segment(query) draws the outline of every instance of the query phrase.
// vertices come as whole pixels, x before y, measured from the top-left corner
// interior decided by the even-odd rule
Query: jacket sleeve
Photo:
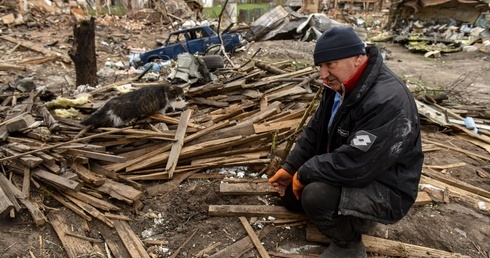
[[[375,99],[355,110],[353,116],[354,124],[346,143],[337,148],[332,152],[310,157],[298,170],[298,179],[304,184],[316,181],[321,181],[340,186],[355,187],[364,187],[394,166],[399,156],[412,149],[418,135],[418,116],[410,104],[409,96],[398,90],[398,94],[392,94],[385,98],[370,95]]]
[[[300,138],[296,143],[293,149],[283,164],[283,168],[290,173],[293,174],[298,171],[301,166],[315,155],[317,146],[317,142],[319,137],[319,131],[321,127],[321,120],[324,115],[323,114],[322,110],[325,110],[326,106],[326,100],[329,96],[324,89],[324,93],[320,102],[317,109],[308,123],[303,129],[302,134]]]

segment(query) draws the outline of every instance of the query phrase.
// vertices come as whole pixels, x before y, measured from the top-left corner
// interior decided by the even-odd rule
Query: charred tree
[[[99,83],[96,75],[97,69],[95,43],[95,18],[91,17],[90,21],[86,20],[81,21],[79,25],[75,24],[73,30],[74,38],[73,47],[67,52],[75,64],[76,78],[76,85],[86,85],[95,86]]]

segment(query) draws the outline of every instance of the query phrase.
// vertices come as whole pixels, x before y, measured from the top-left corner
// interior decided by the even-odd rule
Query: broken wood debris
[[[165,184],[146,189],[149,195],[164,194],[178,187],[181,181],[196,173],[211,168],[229,166],[249,166],[264,167],[270,162],[268,155],[273,131],[281,131],[279,141],[286,138],[304,112],[306,104],[312,97],[302,87],[293,87],[285,78],[314,73],[315,69],[310,67],[297,73],[286,69],[282,77],[260,84],[256,83],[268,76],[265,72],[253,77],[239,77],[235,80],[228,78],[226,83],[217,82],[203,87],[191,87],[190,93],[197,101],[178,117],[180,112],[167,115],[156,114],[136,123],[132,128],[105,128],[79,133],[84,128],[74,120],[60,118],[39,101],[33,101],[22,95],[16,97],[14,107],[24,107],[12,111],[0,123],[7,128],[0,160],[6,167],[24,179],[24,192],[28,193],[30,177],[39,180],[43,188],[64,206],[88,221],[96,218],[111,228],[115,228],[122,238],[127,236],[127,227],[118,222],[122,217],[107,212],[120,210],[119,201],[136,206],[143,194],[142,185],[133,180],[173,180]],[[1,215],[7,216],[18,206],[8,199]],[[136,238],[128,236],[129,246],[141,255],[144,249],[136,248]],[[113,88],[117,83],[92,91],[92,95],[99,95]],[[27,204],[40,225],[43,221],[42,216],[35,215],[35,206]],[[224,97],[214,100],[227,104],[223,105],[201,100],[210,100],[219,95]],[[13,199],[26,203],[27,198],[18,194]],[[157,123],[166,123],[164,127],[157,128]],[[112,249],[116,244],[106,242]],[[65,245],[72,245],[71,241],[65,241]],[[28,110],[41,111],[35,113]],[[26,109],[27,104],[32,108]]]
[[[0,160],[5,167],[23,179],[23,189],[5,190],[5,185],[10,185],[11,181],[5,178],[0,181],[4,203],[0,203],[0,215],[8,216],[22,208],[18,201],[28,208],[37,225],[42,225],[46,220],[35,204],[29,201],[30,181],[35,180],[45,186],[56,200],[88,222],[95,218],[117,231],[120,237],[129,241],[124,249],[136,257],[145,257],[146,252],[139,240],[124,222],[129,220],[127,216],[108,213],[120,209],[120,202],[138,207],[141,198],[145,193],[143,185],[135,181],[152,180],[172,180],[145,190],[151,196],[169,193],[187,178],[223,178],[219,175],[209,175],[199,172],[214,168],[236,166],[251,166],[262,172],[271,162],[272,140],[275,134],[277,152],[286,148],[287,139],[296,135],[297,128],[321,84],[318,73],[313,66],[298,70],[285,67],[275,71],[273,64],[257,63],[245,73],[235,70],[226,70],[227,75],[205,85],[191,85],[188,95],[192,104],[187,111],[167,114],[155,114],[126,128],[101,128],[80,134],[83,128],[76,120],[57,117],[39,101],[35,101],[26,94],[8,98],[3,106],[9,111],[0,123],[3,141]],[[209,206],[209,214],[215,216],[271,216],[287,219],[293,223],[304,223],[304,215],[290,213],[284,207],[262,206],[223,206]],[[423,181],[449,190],[448,198],[460,199],[475,207],[480,201],[488,206],[488,193],[468,185],[456,184],[439,175],[431,174]],[[276,194],[267,182],[221,183],[220,188],[221,194]],[[446,148],[464,153],[474,158],[489,160],[483,155],[472,153],[432,141],[424,140],[424,151],[436,151]],[[92,95],[97,96],[109,91],[118,85],[135,82],[138,78],[130,78],[95,90]],[[453,123],[438,106],[435,112],[422,114],[435,114],[438,119],[432,121],[448,127]],[[432,194],[422,190],[417,198],[416,205],[432,204]],[[482,136],[472,136],[472,140],[483,146],[489,142]],[[70,237],[88,241],[80,234],[69,232],[62,235],[66,238]],[[122,247],[108,239],[106,243],[113,252]],[[246,247],[242,251],[249,250],[255,244],[248,240]],[[59,220],[58,216],[52,215],[48,219]],[[74,245],[72,241],[65,241],[64,245]],[[81,107],[85,112],[91,108]],[[485,128],[481,126],[479,131],[484,132]]]
[[[372,253],[389,256],[410,257],[425,257],[429,256],[436,257],[464,257],[469,258],[469,256],[462,255],[457,253],[453,253],[431,248],[386,239],[365,235],[361,236],[366,247],[366,251]],[[306,237],[308,241],[323,243],[328,243],[331,241],[324,235],[312,224],[308,224],[307,228]]]

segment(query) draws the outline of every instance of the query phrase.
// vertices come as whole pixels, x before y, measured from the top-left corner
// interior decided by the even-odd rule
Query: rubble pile
[[[427,21],[416,20],[401,28],[399,33],[394,38],[394,42],[407,42],[406,45],[409,50],[428,52],[437,50],[441,52],[474,51],[480,51],[486,53],[490,53],[490,29],[485,27],[473,26],[469,24],[460,24],[458,25],[453,21],[449,23],[441,24],[435,23],[433,20]]]
[[[13,217],[26,208],[37,226],[51,223],[60,238],[68,257],[79,257],[89,252],[100,252],[100,245],[105,244],[107,251],[117,257],[155,257],[159,248],[169,242],[136,234],[129,225],[131,210],[136,214],[144,207],[143,199],[166,195],[177,188],[185,180],[191,178],[224,179],[219,187],[222,194],[245,195],[276,194],[266,180],[286,154],[314,110],[323,87],[316,67],[292,61],[268,62],[255,58],[258,52],[233,57],[224,66],[208,72],[206,80],[198,72],[181,69],[173,62],[143,67],[139,70],[108,58],[98,74],[106,82],[96,86],[83,85],[65,90],[61,85],[75,86],[67,75],[57,77],[55,92],[35,84],[36,73],[9,81],[1,78],[0,95],[0,161],[2,169],[0,176],[0,199],[5,201],[0,208],[1,217]],[[119,128],[110,127],[94,129],[80,125],[81,119],[90,115],[112,98],[129,90],[164,84],[170,84],[185,88],[188,104],[185,109],[143,117]],[[428,93],[417,103],[424,122],[451,129],[482,147],[490,144],[489,114],[486,106],[460,106],[443,107]],[[439,172],[452,166],[446,166],[425,166],[417,205],[446,204],[456,199],[480,213],[490,212],[490,192],[467,184]],[[11,64],[0,64],[0,72],[9,75],[26,71],[29,64],[55,64],[63,69],[70,63],[66,51],[70,36],[63,42],[43,42],[49,35],[34,36],[24,35],[1,35],[0,39],[10,43],[0,49],[10,54],[20,46],[28,52],[18,59],[10,58]],[[121,32],[98,36],[98,52],[120,57],[140,46],[126,46],[127,32],[146,30],[146,24],[157,21],[165,16],[173,22],[179,10],[188,10],[182,6],[165,5],[168,12],[141,10],[133,20],[103,14],[97,19],[103,26],[121,28]],[[338,23],[321,15],[311,15],[298,20],[278,18],[273,26],[265,26],[262,20],[251,26],[251,40],[278,39],[288,37],[311,40],[325,29]],[[304,217],[286,211],[281,207],[269,205],[250,206],[246,205],[209,205],[209,216],[275,216],[290,226],[306,224]],[[369,252],[390,256],[435,254],[446,257],[465,257],[453,253],[381,238],[366,236]],[[251,239],[257,236],[252,232],[244,238],[220,249],[211,257],[231,257],[236,250],[244,253],[252,248]],[[226,179],[211,169],[244,166],[253,171],[254,180]],[[424,138],[424,153],[448,148],[483,161],[489,161],[488,156],[473,153]],[[86,237],[83,229],[93,225],[93,219],[111,230],[102,240]],[[64,209],[43,210],[44,200],[29,198],[34,191],[42,192]],[[44,24],[66,25],[64,21],[77,19],[71,8],[70,20],[64,15],[47,17]],[[21,26],[15,19],[3,16],[4,26]],[[63,210],[73,211],[81,221],[68,221]],[[308,240],[318,242],[326,241],[308,229]],[[471,115],[474,119],[471,125],[464,124]],[[268,15],[282,14],[281,7]],[[216,245],[203,254],[217,251]],[[177,249],[172,256],[177,257],[181,249]],[[186,11],[182,17],[193,16]],[[149,182],[159,182],[150,187]],[[32,51],[42,56],[33,56]]]

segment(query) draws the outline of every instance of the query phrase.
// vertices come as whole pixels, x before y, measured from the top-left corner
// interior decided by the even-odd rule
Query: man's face
[[[359,56],[355,56],[342,59],[321,63],[319,65],[320,77],[327,86],[338,92],[342,91],[342,83],[345,82],[356,73],[360,63]]]

